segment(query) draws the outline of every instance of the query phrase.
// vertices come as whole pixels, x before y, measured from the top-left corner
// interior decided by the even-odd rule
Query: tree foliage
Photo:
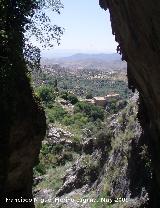
[[[55,99],[56,96],[54,91],[51,87],[47,86],[44,86],[46,85],[40,87],[36,90],[37,94],[42,101],[42,103],[43,101],[45,105],[49,105],[53,103]]]
[[[35,35],[40,42],[47,47],[50,42],[51,38],[59,41],[60,35],[62,32],[58,26],[52,26],[48,17],[47,17],[45,12],[47,8],[51,7],[53,11],[57,12],[59,13],[62,6],[59,0],[55,0],[51,2],[54,4],[49,4],[51,1],[47,0],[0,0],[0,66],[0,91],[1,89],[0,98],[0,116],[1,114],[0,122],[3,123],[2,130],[3,134],[0,135],[0,139],[5,139],[9,132],[8,128],[15,119],[17,115],[17,113],[25,109],[29,102],[32,103],[33,99],[31,90],[27,74],[28,70],[27,63],[30,67],[40,62],[40,50],[28,42],[30,36]],[[40,27],[44,27],[43,33],[40,33]],[[52,34],[55,34],[54,39]],[[37,19],[38,25],[36,22]]]
[[[104,118],[104,111],[101,107],[92,105],[93,104],[89,104],[85,102],[78,102],[75,106],[74,110],[75,112],[76,113],[81,112],[87,115],[92,121],[96,121],[98,119],[103,120]]]
[[[37,0],[37,6],[35,10],[34,9],[34,14],[28,17],[28,19],[29,23],[25,25],[25,31],[26,29],[25,36],[25,49],[24,47],[25,56],[29,66],[30,67],[32,68],[36,66],[36,68],[38,67],[37,62],[39,65],[40,59],[40,55],[39,57],[40,52],[39,48],[38,48],[32,44],[29,40],[33,38],[38,42],[40,46],[44,48],[53,47],[55,43],[60,44],[61,35],[63,34],[64,30],[64,29],[54,24],[54,25],[51,24],[51,20],[49,16],[47,16],[47,13],[49,9],[60,14],[60,10],[64,7],[63,6],[60,0],[51,0],[53,1],[47,0]]]
[[[77,96],[76,96],[73,94],[66,92],[68,91],[64,91],[60,93],[62,94],[59,96],[65,100],[69,101],[70,103],[74,105],[75,104],[79,101],[78,100]]]
[[[68,97],[68,101],[69,99],[70,103],[74,105],[75,104],[78,102],[78,98],[73,94],[69,94]]]
[[[9,56],[10,51],[12,55],[11,59],[20,59],[18,58],[24,59],[25,57],[26,62],[30,68],[38,67],[40,60],[40,49],[33,45],[30,41],[33,36],[35,40],[37,40],[42,47],[53,47],[55,40],[59,45],[60,41],[60,38],[63,33],[63,28],[56,25],[52,25],[50,18],[46,14],[49,9],[60,14],[60,10],[63,6],[60,0],[10,0],[1,0],[0,3],[0,46],[2,49],[2,54],[0,54],[0,57],[3,63],[7,61],[11,62]]]

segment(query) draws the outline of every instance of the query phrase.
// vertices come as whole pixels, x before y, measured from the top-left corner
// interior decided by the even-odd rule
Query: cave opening
[[[33,1],[28,2],[14,1],[1,1],[2,9],[0,22],[2,27],[0,34],[2,48],[0,78],[1,89],[0,100],[1,125],[0,134],[1,141],[0,145],[1,161],[0,185],[1,201],[13,206],[18,202],[21,207],[34,207],[33,202],[39,207],[58,206],[68,205],[73,207],[79,203],[84,207],[87,201],[90,207],[104,207],[111,203],[116,207],[160,207],[160,192],[159,167],[160,153],[159,149],[160,121],[159,105],[160,101],[159,94],[159,82],[160,78],[159,69],[159,42],[159,12],[160,4],[159,0],[149,1],[142,0],[138,2],[131,0],[125,0],[121,2],[109,0],[100,0],[100,5],[104,10],[109,9],[111,17],[112,30],[119,45],[118,50],[122,55],[122,59],[127,61],[127,72],[129,88],[139,91],[140,96],[134,95],[126,88],[126,81],[120,72],[112,73],[113,68],[109,73],[94,70],[95,64],[101,64],[103,60],[92,64],[92,71],[88,71],[81,66],[70,71],[68,67],[60,67],[57,61],[53,66],[47,59],[42,70],[32,72],[32,79],[27,67],[35,64],[35,59],[40,62],[39,50],[30,45],[24,51],[25,39],[23,33],[25,29],[32,29],[33,34],[40,35],[40,41],[50,41],[50,37],[46,34],[44,38],[38,27],[45,31],[50,30],[50,26],[43,27],[43,24],[36,24],[28,19],[34,14],[34,9],[37,8]],[[63,31],[56,26],[52,28],[56,33],[51,37],[59,42],[59,35]],[[46,128],[46,117],[47,119],[47,136],[43,142],[39,158],[39,162],[32,172],[34,164],[38,163],[37,159]],[[96,32],[92,31],[92,37],[96,34],[103,45],[102,35],[98,35],[98,25]],[[77,27],[76,42],[83,46],[78,36],[81,32]],[[84,42],[87,47],[95,49],[94,39],[90,45]],[[42,17],[42,21],[49,21],[42,12],[37,18]],[[86,30],[96,21],[93,17],[91,23],[87,24]],[[83,19],[86,7],[83,6],[81,14]],[[93,10],[92,6],[87,8],[86,14]],[[30,60],[26,59],[27,52],[31,53]],[[89,56],[92,63],[95,54]],[[120,96],[124,98],[123,102],[119,102]],[[88,18],[84,18],[83,23],[87,23]],[[59,7],[57,13],[62,5],[57,1]],[[100,87],[106,91],[99,92]],[[113,93],[116,86],[117,93]],[[72,11],[80,11],[79,8]],[[32,22],[31,27],[27,24]],[[117,99],[113,96],[118,94]],[[45,6],[43,3],[39,8]],[[34,171],[34,178],[31,176]],[[75,92],[79,93],[76,97]],[[43,109],[39,104],[42,103]]]
[[[40,162],[34,169],[34,173],[33,196],[37,198],[36,207],[40,206],[41,201],[48,203],[48,198],[52,199],[51,204],[55,207],[66,203],[68,207],[75,203],[75,198],[78,193],[77,202],[84,204],[83,198],[88,196],[87,206],[94,206],[99,207],[105,204],[105,200],[98,201],[98,197],[106,196],[106,203],[114,202],[127,204],[130,190],[129,184],[128,171],[131,159],[124,160],[122,152],[129,156],[131,146],[131,142],[137,142],[141,132],[140,127],[136,118],[137,108],[138,93],[134,94],[129,90],[126,76],[127,72],[126,62],[121,60],[121,55],[117,54],[117,44],[114,39],[116,38],[112,33],[109,13],[102,10],[97,3],[97,1],[85,3],[72,1],[71,3],[64,2],[64,13],[55,18],[50,17],[65,29],[62,37],[60,45],[50,50],[42,50],[42,70],[37,79],[38,85],[35,80],[35,87],[43,102],[46,113],[48,127],[46,137],[42,144],[40,155]],[[124,170],[122,176],[118,177],[120,170],[124,165]],[[137,197],[141,192],[141,187],[139,189],[133,197]],[[119,159],[113,159],[119,150]],[[52,91],[52,87],[55,91],[53,100],[51,95]],[[44,89],[48,94],[47,100],[43,93]],[[115,176],[112,178],[111,174],[115,172]],[[120,126],[119,130],[116,129],[116,125]],[[113,168],[115,161],[118,164]],[[107,164],[110,159],[112,164]],[[133,133],[136,128],[136,134]],[[131,162],[132,166],[136,165]],[[67,201],[63,200],[64,196]],[[117,124],[112,126],[114,122]]]

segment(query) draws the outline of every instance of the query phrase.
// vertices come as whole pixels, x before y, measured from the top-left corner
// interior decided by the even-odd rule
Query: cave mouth
[[[153,2],[148,1],[144,4],[143,0],[138,3],[132,1],[131,3],[127,2],[119,4],[110,0],[101,0],[99,5],[106,10],[108,8],[110,12],[111,16],[112,30],[117,42],[119,43],[118,50],[122,55],[123,60],[127,61],[127,68],[128,86],[133,91],[138,90],[140,95],[139,102],[138,118],[142,128],[141,136],[131,142],[131,153],[128,162],[126,179],[130,181],[129,188],[131,198],[138,198],[142,203],[139,207],[159,207],[159,165],[158,163],[159,159],[159,117],[159,90],[159,76],[158,69],[159,61],[158,57],[159,53],[158,41],[156,45],[154,40],[158,40],[158,27],[157,9],[154,4],[157,1]],[[116,180],[112,183],[116,186],[117,181]],[[154,12],[155,16],[151,16]],[[149,196],[149,202],[147,199]]]
[[[79,188],[94,182],[94,176],[101,172],[94,186],[99,197],[100,189],[97,188],[102,175],[105,171],[104,162],[106,158],[112,156],[107,170],[111,177],[105,177],[105,179],[116,177],[112,180],[106,181],[105,186],[103,190],[107,195],[111,194],[114,200],[121,190],[124,196],[129,196],[136,201],[131,201],[140,207],[151,207],[155,208],[160,207],[160,195],[159,165],[160,155],[159,150],[160,120],[159,105],[160,101],[159,96],[159,82],[160,78],[159,73],[159,12],[160,4],[159,0],[149,1],[140,0],[138,3],[135,1],[123,1],[120,5],[117,1],[105,0],[100,0],[100,6],[105,9],[109,9],[111,16],[112,30],[117,42],[119,43],[118,50],[122,55],[122,59],[127,61],[127,67],[128,85],[133,91],[137,89],[140,95],[139,102],[138,118],[142,128],[141,136],[137,135],[136,140],[131,140],[129,148],[123,149],[126,145],[125,141],[122,134],[115,138],[122,138],[118,141],[115,139],[113,155],[106,154],[113,147],[110,142],[113,131],[106,133],[106,129],[99,133],[100,138],[98,141],[91,138],[81,147],[78,134],[75,135],[76,143],[67,140],[67,149],[72,144],[74,149],[78,153],[70,155],[68,151],[61,158],[57,157],[52,158],[53,152],[57,154],[63,150],[64,142],[56,148],[49,148],[42,145],[40,156],[40,160],[43,153],[47,158],[44,157],[44,164],[48,166],[47,161],[54,163],[60,158],[60,168],[65,159],[71,164],[71,162],[82,148],[87,157],[81,157],[81,162],[82,166],[77,170],[75,164],[72,168],[72,171],[65,175],[62,180],[52,180],[49,186],[59,188],[65,180],[63,188],[58,192],[58,196],[67,191],[71,191],[73,187]],[[14,201],[8,200],[8,206],[15,203],[15,198],[32,198],[32,169],[37,160],[42,140],[45,136],[46,124],[46,120],[44,112],[39,104],[40,100],[33,96],[33,92],[30,86],[30,76],[28,75],[24,60],[22,47],[23,43],[23,27],[26,20],[25,15],[19,11],[25,7],[19,1],[15,7],[14,2],[1,2],[4,12],[1,13],[3,21],[1,21],[3,30],[0,35],[3,40],[1,44],[3,53],[0,57],[1,61],[1,66],[0,75],[2,92],[0,95],[1,105],[0,109],[2,125],[0,131],[1,144],[0,147],[1,156],[0,167],[1,165],[0,184],[1,200],[6,203],[6,197]],[[91,115],[93,119],[97,118],[93,111],[99,112],[98,116],[103,117],[102,111],[96,106],[89,108],[85,116],[78,112],[74,119],[67,116],[65,110],[55,105],[55,112],[49,110],[53,107],[49,103],[48,108],[48,113],[52,118],[57,116],[57,112],[66,117],[65,120],[71,126],[77,118],[83,122],[88,122],[87,117]],[[134,116],[128,121],[127,119],[137,108],[131,105],[121,116],[118,120],[123,128],[121,133],[126,133],[128,139],[134,139],[132,133],[127,132],[132,126],[132,132],[139,128]],[[34,182],[35,186],[42,182],[45,171],[43,166],[39,164],[38,171],[42,172]],[[73,138],[69,131],[62,132],[61,125],[56,136],[62,135]],[[53,99],[51,88],[44,90],[48,93],[43,98],[48,100]],[[57,171],[50,170],[53,179],[60,175],[62,169],[57,169]],[[20,201],[22,207],[35,207],[27,201],[27,205]],[[120,173],[116,172],[119,168],[114,170],[115,164],[121,165]],[[84,110],[84,104],[77,107],[77,111],[80,109]],[[73,95],[69,97],[73,102],[77,102]],[[56,90],[58,83],[55,79],[53,83]],[[52,194],[50,191],[45,189],[46,196]],[[116,122],[113,116],[112,129]],[[40,89],[37,94],[44,96]],[[129,157],[126,153],[127,150],[131,150]],[[48,76],[42,74],[42,80]],[[85,181],[80,178],[85,174]],[[30,7],[26,7],[27,15]],[[96,131],[95,125],[90,127]],[[122,165],[128,160],[127,166]],[[63,96],[69,98],[66,92]],[[133,124],[129,126],[124,126],[129,123]],[[100,164],[95,159],[100,159]],[[38,77],[41,73],[35,73]],[[88,135],[91,132],[83,132]],[[47,151],[53,151],[49,155]],[[122,183],[125,186],[118,186]],[[139,205],[139,200],[143,204]],[[71,181],[68,179],[77,179]],[[38,192],[37,188],[34,194]],[[125,159],[122,163],[121,159]],[[118,160],[116,164],[114,160]],[[109,187],[113,187],[112,191]],[[115,173],[118,173],[119,178]],[[100,123],[99,120],[96,125]]]
[[[127,165],[123,159],[122,152],[126,151],[125,154],[128,154],[129,144],[124,142],[123,145],[127,145],[127,151],[120,148],[114,144],[113,155],[109,154],[111,146],[110,138],[113,137],[113,129],[107,132],[106,127],[102,127],[102,119],[104,111],[99,109],[99,103],[103,105],[108,94],[110,97],[115,94],[120,94],[124,100],[115,107],[111,102],[108,106],[108,113],[113,116],[124,108],[123,115],[118,118],[121,124],[130,122],[127,117],[131,116],[131,119],[135,119],[132,111],[136,114],[135,110],[137,107],[135,103],[127,108],[127,104],[126,100],[131,98],[134,95],[128,89],[126,73],[126,63],[121,61],[121,56],[117,54],[109,54],[112,55],[109,59],[104,53],[99,55],[104,56],[109,60],[110,64],[105,65],[101,70],[93,67],[94,59],[97,53],[87,55],[85,52],[85,57],[80,54],[72,55],[72,57],[65,57],[65,62],[62,58],[62,66],[56,61],[42,60],[43,70],[39,75],[38,79],[39,84],[51,85],[62,100],[56,100],[57,105],[50,103],[43,97],[46,110],[47,122],[49,123],[46,137],[42,144],[40,155],[40,163],[34,169],[34,174],[33,195],[41,202],[46,197],[59,198],[56,200],[61,200],[65,194],[71,194],[70,198],[73,199],[75,196],[73,192],[79,189],[80,200],[83,198],[83,188],[88,185],[90,188],[97,187],[101,183],[97,180],[100,176],[103,178],[103,174],[101,175],[101,170],[105,171],[107,164],[107,158],[116,157],[117,152],[120,151],[119,160],[115,159],[111,162],[113,167],[113,162],[118,161],[117,167],[119,171],[124,163],[126,170],[123,176],[125,180],[120,178],[120,184],[118,181],[118,174],[115,178],[115,188],[113,188],[114,182],[111,181],[111,176],[107,175],[110,180],[104,182],[106,190],[101,193],[115,200],[120,192],[124,202],[129,194],[129,186],[123,186],[122,182],[128,183],[128,177],[130,166],[133,170],[138,157],[132,162],[131,157]],[[97,106],[92,108],[93,116],[82,108],[88,108],[89,104],[77,104],[77,96],[80,101],[92,102],[94,97],[96,97]],[[128,127],[129,131],[131,127],[124,124],[123,130],[126,134],[130,134],[128,137],[133,140],[133,128],[130,133],[127,129]],[[134,199],[141,194],[141,186],[137,192],[138,181],[133,188]],[[91,60],[92,64],[84,69],[81,60]],[[86,129],[82,137],[85,137],[86,141],[79,136],[81,130],[86,127],[91,129]],[[99,141],[93,140],[93,131],[99,139]],[[113,172],[116,173],[116,170],[109,166],[109,173]],[[47,98],[51,98],[50,94],[51,92],[49,88],[44,89],[49,91]],[[50,55],[47,51],[47,55],[54,58],[54,50]],[[125,189],[128,191],[121,190],[117,187],[120,185],[121,189]],[[95,111],[99,113],[97,120]],[[90,87],[87,93],[86,89],[90,84]],[[110,188],[114,189],[113,193],[111,194]],[[108,18],[108,25],[110,25],[110,18]],[[37,92],[43,96],[41,90]],[[73,109],[76,105],[76,114]],[[95,192],[94,199],[98,197]],[[101,64],[105,57],[101,58]],[[135,127],[139,129],[137,122]],[[134,178],[136,173],[134,172],[132,178]],[[115,97],[112,102],[115,104]],[[143,169],[140,163],[139,168]],[[43,75],[45,69],[47,73]],[[76,163],[76,159],[81,161]],[[63,39],[62,41],[62,49],[63,47]],[[98,158],[94,161],[94,157]],[[36,206],[40,206],[37,202]],[[109,69],[106,73],[106,68]],[[125,109],[128,114],[125,114]],[[99,124],[100,129],[97,128]],[[74,179],[70,181],[71,177]],[[108,186],[107,182],[111,184]],[[80,30],[84,31],[81,27]],[[107,123],[106,126],[111,124]],[[80,62],[77,64],[77,60]],[[50,102],[54,101],[51,99]],[[135,147],[136,151],[139,152]],[[109,30],[111,35],[111,30]],[[116,51],[116,46],[114,50]]]

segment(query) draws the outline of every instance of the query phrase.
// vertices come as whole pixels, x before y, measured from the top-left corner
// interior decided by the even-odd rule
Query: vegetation
[[[87,102],[79,102],[75,105],[74,112],[76,113],[81,112],[87,116],[88,116],[91,121],[96,121],[98,119],[103,120],[104,118],[104,111],[101,107],[86,103]]]
[[[44,104],[49,106],[50,105],[55,101],[56,95],[54,91],[50,86],[43,85],[41,86],[36,89],[36,93],[37,95],[41,100]]]
[[[21,113],[25,108],[27,106],[32,105],[34,99],[32,95],[33,93],[30,84],[30,79],[29,72],[32,68],[35,74],[39,74],[40,62],[40,49],[36,47],[29,41],[31,36],[35,36],[35,40],[39,40],[44,47],[52,46],[50,40],[53,40],[59,43],[61,35],[63,32],[62,28],[55,25],[54,26],[50,24],[50,20],[46,13],[46,9],[50,8],[54,11],[59,13],[62,6],[61,2],[58,0],[53,1],[51,5],[49,0],[44,1],[42,0],[30,0],[26,1],[22,0],[9,1],[1,0],[0,3],[0,26],[1,24],[0,33],[0,46],[1,50],[0,55],[0,75],[1,91],[0,95],[1,105],[1,123],[4,123],[3,129],[4,135],[7,135],[17,115],[17,112]],[[1,137],[6,138],[6,136]]]
[[[79,97],[85,98],[89,99],[95,96],[104,96],[111,93],[116,93],[120,94],[120,98],[127,99],[132,96],[132,92],[128,89],[126,77],[126,73],[124,72],[114,72],[114,74],[110,74],[107,70],[105,71],[100,69],[98,70],[91,69],[75,70],[75,72],[71,71],[73,70],[63,68],[58,65],[54,65],[52,66],[43,66],[42,71],[39,75],[35,74],[34,73],[34,78],[35,80],[37,75],[38,76],[39,84],[44,83],[48,84],[49,85],[54,86],[55,80],[57,80],[57,86],[60,92],[62,92],[66,91]],[[97,75],[101,74],[101,76]]]
[[[132,95],[128,90],[125,80],[121,79],[115,79],[106,72],[100,72],[93,69],[92,73],[85,71],[81,71],[77,74],[71,73],[66,73],[65,69],[60,72],[57,66],[58,73],[54,77],[51,71],[48,73],[46,69],[39,71],[40,57],[40,49],[34,46],[29,42],[30,36],[35,36],[37,40],[41,42],[43,47],[53,46],[52,40],[56,41],[59,45],[60,37],[63,33],[63,29],[55,25],[50,25],[50,20],[45,12],[50,6],[54,12],[60,13],[60,10],[63,6],[59,0],[54,0],[52,5],[48,4],[51,1],[37,1],[33,0],[25,1],[20,0],[18,1],[1,1],[0,17],[1,25],[0,35],[1,41],[0,46],[2,49],[3,54],[0,54],[1,65],[0,68],[0,81],[2,85],[2,91],[0,97],[2,101],[1,114],[1,123],[5,124],[3,129],[4,133],[2,137],[6,137],[19,110],[24,111],[28,97],[30,104],[33,101],[32,90],[30,86],[30,77],[29,72],[32,68],[33,80],[33,85],[35,90],[35,94],[39,97],[45,109],[47,119],[49,123],[59,124],[74,133],[71,139],[80,144],[83,138],[92,136],[96,138],[93,145],[101,147],[106,146],[108,151],[122,145],[127,146],[125,142],[131,140],[134,136],[134,117],[128,117],[132,112],[132,107],[127,108],[127,117],[123,111],[117,122],[121,123],[122,131],[118,135],[116,139],[111,144],[111,136],[110,132],[103,131],[106,127],[108,115],[104,109],[80,100],[84,100],[84,98],[90,99],[94,96],[103,96],[111,92],[119,93],[124,102]],[[35,187],[38,189],[51,189],[56,192],[63,184],[63,178],[67,169],[72,165],[75,158],[79,153],[75,153],[74,149],[68,149],[59,144],[55,145],[43,142],[39,158],[40,162],[34,169],[35,176],[43,176],[43,180]],[[86,176],[85,180],[89,182],[93,182],[93,177],[97,174],[100,167],[100,162],[91,160],[91,155],[86,155],[84,158]],[[120,107],[121,109],[126,104],[119,103],[115,100],[110,103],[107,110],[109,114],[117,113]],[[147,166],[150,166],[150,161],[146,156],[147,148],[143,145],[141,157],[148,161]],[[111,178],[116,178],[118,174],[116,170],[116,166],[113,171],[110,170]],[[108,184],[110,184],[110,180],[105,182],[105,188],[103,193],[109,193]],[[70,105],[65,106],[59,102],[60,98],[66,100]],[[125,165],[126,157],[119,166]],[[39,203],[36,207],[42,207]],[[96,203],[94,207],[100,207]],[[103,75],[98,77],[99,72]],[[101,207],[105,207],[106,205],[101,204]]]
[[[83,178],[83,184],[92,184],[101,172],[104,160],[117,151],[121,151],[122,146],[124,153],[123,158],[118,158],[116,164],[113,165],[111,160],[111,166],[109,166],[106,173],[107,177],[104,177],[101,185],[101,189],[99,195],[96,199],[96,202],[89,205],[93,208],[109,208],[116,207],[116,204],[111,204],[104,202],[97,202],[102,198],[109,198],[113,180],[118,180],[120,174],[119,169],[123,170],[123,169],[127,164],[127,156],[129,149],[128,142],[134,138],[135,123],[136,115],[134,112],[136,107],[133,103],[128,103],[126,99],[113,100],[107,103],[107,109],[86,102],[82,97],[78,97],[67,90],[60,91],[58,87],[59,90],[53,90],[59,93],[54,93],[55,96],[53,100],[46,100],[45,109],[48,123],[52,123],[56,126],[60,127],[72,133],[70,140],[79,147],[77,149],[58,144],[43,143],[40,155],[40,163],[35,168],[33,173],[37,176],[46,176],[36,187],[36,189],[43,189],[48,188],[56,192],[61,187],[62,187],[65,171],[75,163],[76,158],[84,169],[82,176]],[[86,148],[86,153],[82,153],[82,145],[85,138],[94,138],[91,147],[93,144],[93,149],[96,147],[102,151],[103,159],[99,159],[99,155],[93,156]],[[110,127],[110,119],[115,113],[119,113],[116,116],[117,128],[114,128],[114,133]],[[143,147],[141,156],[146,159],[146,147]],[[47,84],[48,89],[53,89],[51,84]],[[75,99],[77,101],[73,103],[71,98]],[[38,85],[36,89],[40,89]],[[50,90],[46,92],[50,94]],[[58,80],[56,85],[58,86]],[[149,165],[149,162],[145,164]],[[47,104],[49,101],[50,105]]]
[[[62,5],[59,0],[54,0],[51,5],[49,0],[44,1],[42,0],[30,0],[26,1],[22,0],[13,0],[9,1],[1,0],[0,3],[0,49],[1,47],[0,56],[0,81],[1,85],[0,102],[0,115],[1,113],[0,122],[2,123],[1,134],[0,136],[2,144],[5,144],[2,152],[3,160],[1,167],[4,176],[6,173],[7,152],[12,148],[10,142],[13,132],[12,130],[16,123],[21,124],[26,118],[30,118],[30,120],[27,119],[22,125],[24,135],[27,135],[26,129],[33,131],[30,135],[36,138],[37,134],[40,138],[44,135],[45,129],[38,129],[39,123],[42,128],[45,128],[45,124],[42,111],[40,111],[40,107],[36,103],[37,99],[34,99],[32,88],[30,85],[30,75],[29,71],[32,70],[38,73],[40,62],[40,49],[36,47],[29,41],[31,36],[35,36],[35,39],[40,41],[44,47],[51,46],[50,40],[56,40],[59,44],[60,37],[62,33],[62,29],[54,24],[54,26],[50,24],[50,20],[45,13],[45,9],[52,8],[53,11],[59,12]],[[44,92],[46,93],[39,93],[43,101],[48,102],[54,100],[49,91]],[[31,189],[27,191],[24,187],[23,193],[18,193],[17,196],[21,194],[27,195],[27,192],[32,198]],[[45,167],[39,165],[38,170],[43,175],[46,171]],[[17,125],[14,129],[18,136],[17,141],[21,140]],[[11,181],[10,186],[14,189],[14,181]],[[29,180],[30,182],[32,172],[30,168]],[[29,166],[33,166],[32,161],[30,161]],[[27,202],[25,206],[31,206]],[[5,184],[3,184],[2,189],[4,189]],[[13,193],[13,198],[17,197]],[[21,147],[21,149],[26,146]],[[40,119],[40,122],[37,120]]]
[[[68,91],[65,91],[61,92],[61,93],[60,97],[67,101],[68,101],[72,104],[74,105],[75,104],[78,102],[78,98],[73,94],[66,92]]]
[[[76,96],[65,91],[59,94],[56,90],[49,85],[41,85],[43,86],[39,86],[35,87],[35,92],[36,94],[44,105],[47,119],[47,123],[53,123],[61,125],[67,127],[69,130],[77,135],[75,139],[79,137],[79,136],[83,134],[83,129],[87,128],[91,129],[100,128],[101,124],[103,121],[105,117],[105,112],[103,108],[84,102],[78,100]],[[65,105],[61,104],[60,103],[61,98],[62,98],[68,101],[72,106],[70,107],[65,107]],[[74,110],[71,114],[70,110],[72,109]]]
[[[56,104],[53,104],[50,108],[46,108],[46,114],[48,121],[48,122],[53,123],[58,122],[62,122],[62,121],[67,114],[67,112],[59,105],[55,103]]]
[[[59,166],[63,166],[64,165],[70,161],[72,161],[74,156],[75,156],[72,151],[69,151],[70,149],[67,150],[67,147],[64,152],[63,148],[64,149],[62,145],[58,144],[57,145],[53,145],[46,143],[48,144],[43,144],[40,153],[40,157],[39,155],[40,162],[34,169],[34,174],[38,176],[39,176],[43,175],[47,173],[49,169],[53,169]]]
[[[2,90],[0,98],[3,101],[1,107],[1,123],[3,123],[3,132],[2,139],[8,137],[8,129],[11,129],[16,118],[22,116],[21,112],[24,112],[24,108],[29,105],[35,104],[32,94],[32,90],[29,83],[30,79],[29,71],[32,69],[33,79],[33,84],[35,87],[35,93],[40,99],[45,109],[46,115],[48,122],[60,125],[64,128],[69,129],[74,135],[70,138],[76,143],[82,143],[82,139],[91,137],[95,138],[92,145],[101,149],[105,148],[105,156],[108,156],[110,152],[114,154],[115,151],[122,152],[122,158],[107,169],[107,176],[104,180],[103,186],[99,197],[104,197],[109,196],[113,180],[115,181],[120,178],[119,169],[123,171],[127,164],[129,150],[128,143],[135,137],[135,115],[132,115],[134,106],[130,105],[124,110],[121,113],[117,119],[119,130],[115,129],[115,138],[110,131],[106,130],[108,116],[118,113],[126,104],[126,100],[133,94],[128,90],[125,80],[121,79],[115,79],[106,72],[101,72],[94,70],[90,73],[86,71],[81,71],[77,74],[71,73],[66,73],[65,69],[55,76],[53,76],[52,72],[48,73],[45,68],[41,74],[39,70],[40,56],[40,50],[29,42],[29,37],[33,35],[42,43],[43,47],[52,46],[51,39],[59,43],[60,37],[63,31],[60,27],[50,25],[50,19],[46,16],[45,9],[48,9],[49,1],[34,1],[36,0],[24,1],[20,0],[18,1],[1,1],[0,17],[1,25],[0,35],[1,41],[0,45],[4,54],[0,54],[0,59],[1,63],[0,70],[0,81],[2,85]],[[72,166],[78,153],[74,149],[66,147],[60,144],[50,144],[45,141],[42,146],[39,158],[40,162],[34,169],[35,176],[42,176],[43,180],[36,185],[37,190],[46,189],[50,189],[56,192],[62,185],[66,170]],[[101,168],[99,160],[94,160],[90,154],[86,154],[83,158],[85,176],[84,180],[90,185],[98,175]],[[83,98],[90,99],[94,96],[103,96],[112,92],[119,93],[122,100],[113,100],[108,104],[106,109],[85,102]],[[147,146],[143,145],[141,149],[140,157],[146,162],[146,168],[150,170],[151,162]],[[52,9],[59,13],[62,6],[61,2],[57,0],[52,2]],[[97,203],[93,204],[93,208],[104,207],[111,207],[105,203]],[[60,103],[60,97],[67,101],[69,105],[64,105]],[[49,207],[46,205],[37,204],[37,207]],[[38,19],[39,24],[35,24]],[[102,76],[98,76],[99,72]],[[20,112],[18,116],[17,112]]]
[[[92,99],[93,97],[92,93],[90,91],[88,94],[87,92],[86,99]]]

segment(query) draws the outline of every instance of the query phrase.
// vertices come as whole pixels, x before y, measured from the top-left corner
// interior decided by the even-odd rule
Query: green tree
[[[43,85],[36,90],[38,96],[38,98],[39,96],[42,101],[43,102],[47,105],[48,104],[50,104],[54,102],[56,95],[55,97],[55,93],[51,87],[44,85],[43,87]]]
[[[63,92],[62,91],[60,97],[64,99],[65,100],[69,101],[70,103],[74,105],[75,104],[78,102],[78,98],[73,94],[71,94],[66,91]]]
[[[55,121],[62,122],[63,118],[67,115],[67,113],[62,107],[58,105],[55,105],[51,108],[47,108],[46,110],[46,114],[48,118],[49,122],[54,123]]]
[[[65,100],[68,100],[68,92],[67,91],[63,91],[62,93],[61,91],[60,97]]]
[[[74,95],[73,94],[69,94],[68,97],[68,101],[69,99],[70,103],[74,105],[75,104],[78,102],[78,98]]]
[[[104,111],[101,107],[97,106],[95,106],[91,104],[84,102],[79,102],[75,105],[74,109],[75,113],[82,112],[86,114],[91,120],[96,121],[98,119],[103,120],[104,118]]]
[[[55,38],[58,42],[61,34],[61,27],[54,27],[50,24],[48,19],[44,10],[47,6],[46,4],[50,0],[0,0],[0,79],[0,123],[2,124],[0,128],[0,136],[1,144],[4,144],[1,150],[1,158],[3,158],[0,163],[0,168],[1,172],[0,176],[1,192],[1,204],[5,204],[6,187],[8,187],[7,195],[17,198],[23,197],[27,198],[32,196],[31,190],[28,185],[32,183],[32,178],[31,176],[32,172],[31,167],[37,158],[33,158],[26,167],[26,172],[30,173],[27,180],[23,169],[21,176],[24,183],[17,187],[14,186],[17,182],[12,181],[8,186],[4,176],[7,172],[8,156],[13,148],[11,144],[13,131],[13,127],[17,132],[17,141],[21,142],[20,130],[16,126],[16,122],[21,123],[23,131],[23,142],[27,144],[27,151],[35,145],[39,148],[40,144],[40,140],[45,134],[45,117],[43,112],[34,98],[28,77],[28,68],[36,64],[38,67],[40,60],[40,50],[38,49],[29,42],[29,36],[35,35],[35,37],[43,43],[46,47],[50,45],[50,40]],[[59,0],[54,0],[52,5],[47,5],[52,7],[52,10],[59,11],[58,4]],[[31,156],[36,157],[37,153],[31,153]],[[32,204],[28,202],[28,207],[32,207]],[[19,206],[22,207],[25,205],[20,203]],[[27,142],[28,139],[33,142]],[[22,150],[22,146],[20,146],[20,151]],[[35,137],[37,141],[35,143]],[[11,207],[13,206],[11,202]],[[25,206],[27,207],[27,202]],[[8,173],[10,174],[11,170]]]
[[[24,56],[28,66],[33,69],[39,69],[40,63],[40,50],[38,47],[34,46],[32,42],[30,41],[34,36],[34,38],[38,43],[41,47],[45,48],[50,47],[54,47],[55,43],[60,44],[61,36],[64,32],[64,28],[58,26],[52,23],[50,18],[47,14],[49,9],[53,12],[60,14],[60,10],[64,7],[60,0],[56,0],[52,1],[48,0],[32,0],[33,3],[31,7],[30,14],[24,17],[27,19],[27,20],[24,27],[24,38],[25,42],[24,47]]]
[[[88,92],[86,96],[86,99],[92,99],[93,97],[92,93],[90,92]]]

